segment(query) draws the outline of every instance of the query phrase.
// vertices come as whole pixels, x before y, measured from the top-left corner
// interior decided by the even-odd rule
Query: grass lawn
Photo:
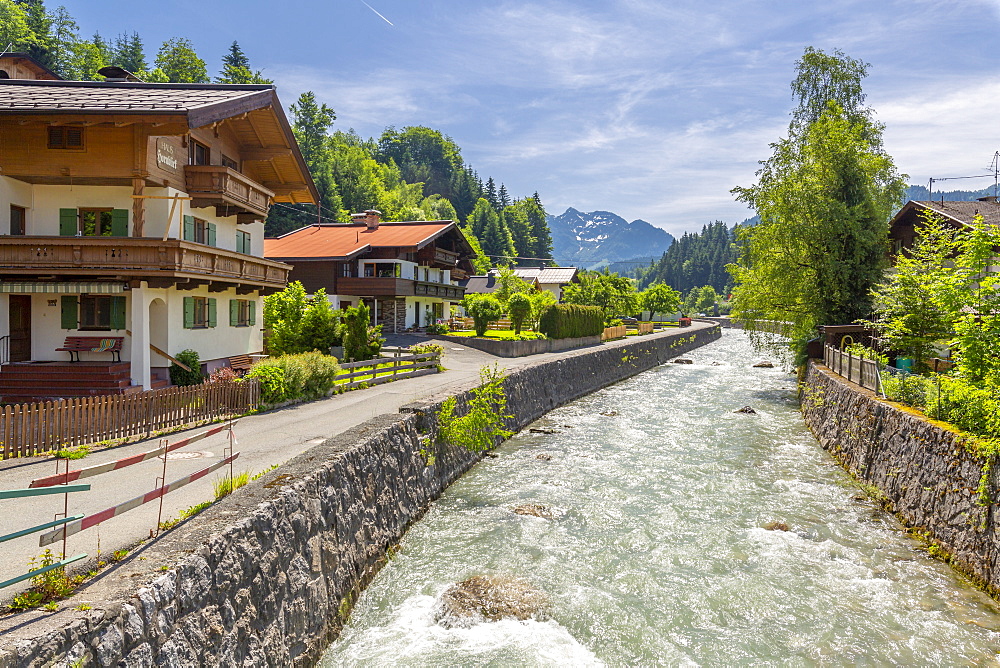
[[[513,330],[487,330],[483,338],[499,340],[519,340]],[[520,339],[529,339],[544,338],[536,332],[528,330],[522,330]],[[455,331],[449,332],[448,336],[475,337],[475,330],[469,330],[467,331]]]

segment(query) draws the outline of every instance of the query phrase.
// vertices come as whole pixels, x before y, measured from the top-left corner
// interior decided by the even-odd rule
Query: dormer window
[[[54,149],[81,150],[84,148],[84,128],[80,127],[52,126],[47,128],[48,134],[48,149]]]

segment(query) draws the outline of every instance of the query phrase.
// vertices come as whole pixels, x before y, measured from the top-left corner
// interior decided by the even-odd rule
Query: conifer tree
[[[483,251],[496,264],[507,264],[512,262],[516,254],[511,233],[503,223],[502,219],[491,209],[492,216],[488,216],[481,239]]]
[[[511,205],[511,199],[505,186],[502,182],[497,194],[497,204],[499,209],[502,210]]]
[[[468,225],[474,234],[478,239],[483,240],[486,228],[492,220],[499,220],[497,213],[486,198],[479,198],[476,203],[475,207],[469,216],[468,221]]]
[[[500,209],[496,186],[493,178],[489,177],[483,190],[483,195],[495,212],[499,212]]]
[[[120,67],[134,74],[147,71],[147,63],[141,38],[137,32],[122,33],[115,39],[111,49],[111,55],[110,64]]]
[[[251,70],[249,59],[239,46],[238,42],[234,40],[231,45],[229,51],[223,58],[223,64],[220,76],[216,78],[216,83],[233,84],[272,84],[272,80],[264,78],[259,70],[255,72]]]

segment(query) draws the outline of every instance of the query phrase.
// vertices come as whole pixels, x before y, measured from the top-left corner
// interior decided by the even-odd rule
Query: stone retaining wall
[[[406,530],[451,483],[479,459],[479,455],[433,443],[434,415],[444,397],[406,406],[400,414],[380,416],[307,451],[137,551],[79,591],[67,606],[86,602],[92,609],[65,608],[56,613],[29,612],[0,619],[0,666],[97,665],[151,666],[228,665],[312,665],[339,631],[358,593],[371,581]],[[719,327],[704,326],[581,350],[557,359],[510,369],[506,381],[511,428],[519,429],[557,406],[648,369],[719,337]],[[469,391],[457,395],[462,405]]]
[[[979,488],[984,469],[984,458],[970,451],[959,433],[900,405],[889,402],[831,372],[814,359],[809,366],[802,392],[802,408],[805,421],[823,447],[836,457],[855,477],[877,489],[871,490],[905,523],[931,542],[935,551],[996,597],[1000,590],[1000,572],[998,566],[996,501],[998,497],[997,475],[990,469],[982,490],[994,502],[981,505]]]
[[[444,340],[455,345],[461,345],[483,351],[499,357],[509,358],[520,357],[549,352],[555,352],[587,346],[601,345],[601,336],[582,337],[562,339],[501,340],[471,337],[439,335],[429,335],[433,338]]]

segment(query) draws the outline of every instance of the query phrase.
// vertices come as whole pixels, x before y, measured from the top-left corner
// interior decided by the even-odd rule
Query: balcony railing
[[[458,264],[460,254],[438,248],[435,248],[434,255],[434,261],[437,263],[447,265],[448,267],[452,267]]]
[[[338,277],[336,285],[336,293],[346,295],[380,297],[387,296],[425,296],[438,297],[443,299],[460,300],[464,295],[464,288],[447,284],[425,282],[399,278],[359,277]]]
[[[153,238],[105,237],[0,236],[0,274],[8,276],[35,276],[49,274],[72,276],[118,276],[137,279],[163,278],[179,280],[194,279],[251,286],[258,288],[284,288],[291,267],[284,263],[177,239],[162,240]]]
[[[225,166],[211,165],[189,165],[184,167],[188,193],[193,198],[192,207],[196,208],[213,205],[232,210],[221,214],[226,215],[242,213],[259,215],[263,218],[267,215],[273,192],[236,171]]]

